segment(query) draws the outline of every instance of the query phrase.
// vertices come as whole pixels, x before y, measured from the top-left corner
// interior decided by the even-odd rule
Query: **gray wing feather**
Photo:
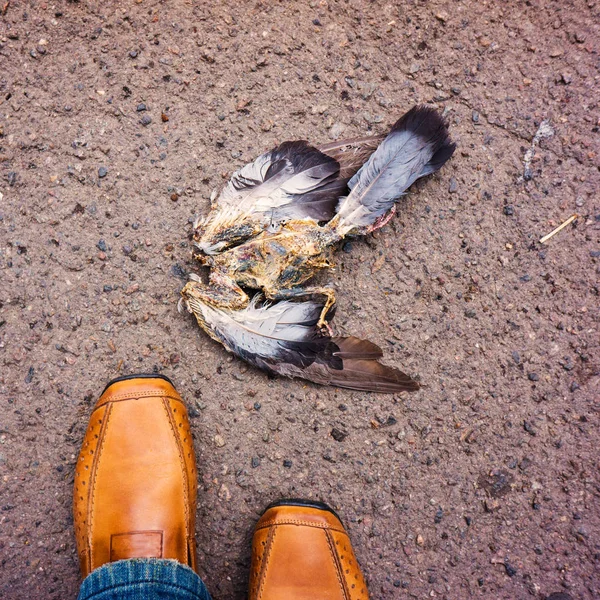
[[[419,389],[418,383],[402,372],[377,362],[382,355],[381,349],[373,343],[353,337],[340,337],[332,338],[322,333],[316,325],[323,305],[320,301],[295,302],[284,301],[273,304],[259,305],[260,297],[256,296],[248,307],[239,311],[230,311],[205,304],[191,298],[187,299],[189,308],[195,313],[201,325],[214,338],[239,357],[262,369],[274,374],[301,378],[318,383],[358,390],[394,393]]]
[[[361,169],[349,181],[350,194],[340,201],[335,221],[335,225],[339,232],[345,234],[354,229],[364,229],[373,224],[390,210],[399,197],[419,178],[437,171],[451,156],[455,148],[448,135],[447,125],[438,112],[429,107],[417,106],[404,115],[394,126],[389,134]]]
[[[290,218],[315,218],[321,221],[325,203],[329,206],[325,216],[327,220],[333,216],[338,197],[346,185],[346,181],[338,181],[336,185],[330,185],[339,179],[339,163],[334,159],[324,154],[304,141],[285,142],[245,166],[234,174],[217,199],[217,205],[221,208],[239,214],[266,214],[269,219]]]

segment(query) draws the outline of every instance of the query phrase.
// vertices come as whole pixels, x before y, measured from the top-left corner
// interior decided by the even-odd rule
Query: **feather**
[[[341,359],[333,358],[333,353],[337,348],[329,338],[321,336],[316,326],[322,307],[318,302],[308,302],[298,303],[287,301],[259,306],[260,295],[256,295],[245,309],[238,311],[217,308],[190,298],[188,302],[197,317],[200,312],[203,321],[210,329],[214,338],[221,342],[227,349],[247,361],[265,369],[263,361],[288,363],[300,368],[304,368],[316,360],[318,356],[328,356],[335,363],[341,365]]]
[[[328,214],[332,213],[339,194],[339,183],[336,187],[331,185],[339,176],[339,165],[336,160],[324,154],[304,141],[283,142],[276,148],[262,155],[235,173],[217,200],[218,206],[232,208],[237,213],[268,213],[269,217],[276,216],[279,210],[286,209],[289,214],[293,205],[305,205],[295,213],[293,218],[310,217],[313,201],[322,204],[326,196],[332,206]],[[322,213],[322,205],[317,212]]]
[[[335,344],[338,346],[339,350],[335,352],[335,355],[343,359],[350,359],[348,358],[359,359],[376,360],[382,357],[383,355],[381,348],[374,343],[351,336],[352,337],[340,337],[332,338]]]
[[[437,171],[453,154],[455,147],[449,137],[446,123],[435,109],[424,106],[416,106],[399,119],[385,139],[358,172],[349,182],[350,194],[340,202],[337,214],[332,224],[341,236],[353,230],[364,230],[373,224],[391,209],[398,198],[419,178]]]
[[[256,295],[244,310],[232,311],[208,305],[192,297],[185,298],[188,307],[195,315],[200,325],[216,340],[223,344],[226,349],[252,364],[270,373],[306,379],[318,383],[365,391],[396,392],[407,390],[413,391],[419,388],[418,384],[408,376],[393,368],[383,365],[376,360],[382,356],[382,350],[371,342],[352,337],[340,337],[332,338],[322,333],[316,326],[324,301],[311,300],[304,302],[283,301],[273,304],[259,304],[260,295]],[[334,311],[329,311],[328,319],[332,318]]]
[[[356,173],[369,158],[386,136],[383,135],[360,138],[348,139],[321,146],[318,149],[325,154],[335,159],[340,165],[340,177],[344,179],[353,177]]]
[[[311,365],[303,377],[319,384],[330,385],[362,391],[368,391],[384,393],[397,393],[401,391],[416,391],[420,389],[419,384],[407,375],[396,369],[382,364],[375,360],[363,360],[352,359],[344,361],[342,371],[329,368],[324,369],[319,365]]]
[[[339,197],[347,192],[347,179],[339,178],[339,163],[334,159],[324,154],[304,141],[286,142],[264,154],[235,173],[222,191],[207,218],[197,222],[194,236],[197,247],[207,254],[215,254],[247,240],[261,232],[268,225],[277,225],[288,219],[311,219],[315,221],[328,221],[334,216]]]

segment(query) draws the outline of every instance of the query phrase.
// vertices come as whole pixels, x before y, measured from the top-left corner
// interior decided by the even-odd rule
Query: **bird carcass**
[[[220,194],[208,215],[194,223],[195,258],[210,269],[207,284],[194,274],[182,291],[182,304],[192,313],[206,333],[239,357],[270,373],[301,378],[321,384],[367,391],[385,392],[414,391],[420,387],[414,379],[396,369],[381,363],[382,350],[373,343],[353,337],[333,336],[329,323],[334,314],[335,296],[332,288],[310,286],[310,281],[318,271],[332,267],[334,250],[346,236],[366,234],[384,225],[393,213],[396,202],[415,181],[440,169],[453,153],[456,146],[450,140],[446,123],[432,107],[416,106],[398,120],[387,135],[345,141],[316,148],[305,141],[285,142],[236,172]]]

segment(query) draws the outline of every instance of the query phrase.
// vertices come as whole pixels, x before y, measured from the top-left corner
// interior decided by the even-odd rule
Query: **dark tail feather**
[[[369,341],[350,336],[351,337],[335,337],[331,339],[337,346],[339,350],[335,351],[333,355],[345,359],[350,359],[348,358],[359,359],[376,360],[382,357],[383,353],[380,347]]]
[[[319,354],[315,362],[303,369],[302,373],[297,375],[317,383],[362,391],[386,393],[398,393],[404,391],[417,391],[420,387],[418,383],[409,376],[395,368],[384,365],[378,361],[383,355],[382,350],[374,343],[351,336],[349,337],[335,337],[330,340],[339,349],[333,350],[331,358],[324,354]]]
[[[350,359],[344,360],[343,369],[339,371],[330,370],[327,384],[356,390],[389,393],[397,393],[403,391],[417,391],[420,387],[418,383],[410,377],[398,370],[382,364],[374,360],[364,360]]]
[[[394,126],[389,134],[365,164],[349,182],[350,194],[340,202],[337,215],[330,224],[342,237],[352,231],[364,232],[391,209],[400,196],[419,178],[437,171],[452,155],[456,146],[450,139],[446,122],[435,109],[425,106],[416,106],[404,115]]]

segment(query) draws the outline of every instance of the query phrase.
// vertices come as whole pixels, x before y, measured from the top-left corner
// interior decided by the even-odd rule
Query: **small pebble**
[[[346,438],[348,435],[348,433],[337,428],[333,428],[331,431],[330,435],[338,442],[343,442]]]
[[[565,72],[561,74],[561,81],[566,85],[568,85],[572,83],[572,77],[569,73]]]
[[[457,182],[455,178],[451,178],[449,186],[449,193],[454,193],[457,191],[458,187]]]
[[[474,123],[478,123],[479,121],[479,114],[477,111],[473,110],[472,113],[472,120]]]
[[[512,216],[514,213],[514,207],[511,205],[505,205],[503,209],[504,215],[508,216]]]
[[[178,263],[175,263],[175,264],[171,266],[170,273],[174,276],[179,278],[183,280],[187,280],[188,279],[188,275],[184,268]]]
[[[147,107],[145,103],[139,103],[136,108],[137,112],[143,112],[147,110]]]
[[[346,127],[343,123],[337,122],[331,126],[331,127],[329,131],[329,136],[330,138],[335,140],[339,138],[344,132],[346,128]]]
[[[107,246],[105,240],[102,239],[101,238],[97,244],[97,248],[102,252],[107,252]]]
[[[252,468],[256,468],[260,466],[261,462],[260,458],[258,457],[252,457],[251,462],[251,466]]]
[[[528,374],[528,379],[533,382],[535,382],[539,381],[539,377],[537,373],[533,372]]]
[[[129,53],[129,57],[133,59],[137,57],[138,55],[138,51],[136,50],[131,50]]]
[[[499,500],[491,498],[487,498],[484,502],[484,508],[487,513],[491,513],[495,512],[500,509],[501,504]]]
[[[152,122],[152,118],[148,115],[146,114],[141,117],[140,122],[143,126],[147,126],[151,124]]]
[[[99,178],[103,178],[107,176],[108,172],[107,168],[103,166],[101,166],[98,170],[98,174]]]
[[[283,463],[283,467],[288,469],[292,467],[293,464],[291,460],[284,460]]]

